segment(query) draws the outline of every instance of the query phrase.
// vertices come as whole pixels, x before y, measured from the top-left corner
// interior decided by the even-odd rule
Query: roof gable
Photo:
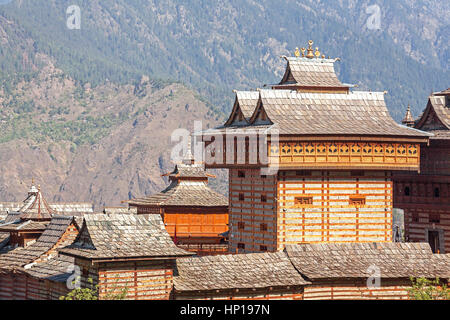
[[[60,250],[61,253],[66,255],[83,257],[89,259],[121,259],[169,257],[192,255],[193,254],[176,247],[165,228],[160,215],[149,215],[149,217],[125,214],[95,214],[95,215],[85,215],[82,231],[73,244]]]
[[[437,130],[450,130],[450,106],[446,105],[448,97],[447,99],[445,95],[431,95],[428,101],[427,106],[422,115],[416,122],[415,128],[422,130],[428,131]]]

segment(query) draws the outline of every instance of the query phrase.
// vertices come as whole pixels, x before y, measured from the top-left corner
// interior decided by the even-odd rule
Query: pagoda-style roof
[[[286,250],[290,259],[297,270],[309,280],[339,278],[367,278],[371,276],[373,271],[371,267],[375,266],[380,268],[380,278],[399,278],[420,277],[433,278],[437,277],[445,279],[450,278],[450,255],[441,255],[433,254],[428,243],[360,243],[338,244],[305,244],[287,245]]]
[[[416,121],[414,127],[418,129],[430,132],[434,134],[434,138],[433,136],[432,139],[450,139],[450,88],[440,92],[436,92],[430,95],[427,105],[421,116]]]
[[[141,258],[171,258],[179,256],[188,256],[193,254],[176,247],[166,230],[160,215],[151,215],[147,217],[135,215],[123,214],[97,214],[93,215],[85,215],[82,228],[74,243],[58,251],[62,254],[70,256],[96,260],[132,259]]]
[[[284,57],[287,62],[287,67],[284,76],[278,85],[273,85],[273,88],[282,89],[285,87],[302,91],[316,89],[327,89],[327,91],[335,91],[348,92],[350,86],[341,82],[337,76],[334,67],[334,63],[339,60],[333,59],[315,58],[311,59],[304,57]]]
[[[177,265],[178,275],[174,277],[174,287],[176,291],[186,291],[240,289],[267,288],[271,287],[294,286],[301,286],[309,284],[296,270],[284,252],[277,252],[275,253],[258,253],[212,256],[184,258],[177,259]]]
[[[257,105],[259,98],[259,91],[235,91],[236,94],[235,101],[232,111],[226,123],[228,125],[235,123],[246,123],[251,117]]]
[[[317,136],[324,135],[354,135],[377,136],[398,136],[426,138],[431,135],[421,131],[397,124],[391,117],[386,106],[383,92],[368,92],[356,91],[345,94],[321,93],[308,93],[291,90],[282,90],[260,89],[259,94],[259,102],[247,125],[227,125],[206,131],[205,134],[224,133],[237,133],[245,128],[248,131],[254,129],[269,129],[275,125],[281,135],[300,135],[304,136],[311,135]]]
[[[28,193],[28,197],[24,201],[24,205],[18,210],[21,213],[20,218],[23,220],[51,220],[52,215],[53,215],[57,212],[51,208],[46,200],[43,196],[39,185],[36,189],[36,186],[32,185]]]
[[[207,186],[208,178],[214,176],[207,173],[203,163],[195,163],[194,157],[192,156],[190,144],[189,142],[188,149],[181,163],[178,163],[173,171],[163,176],[168,176],[171,181],[170,185],[165,189],[159,193],[150,196],[128,200],[129,206],[156,206],[160,207],[171,206],[206,207],[228,206],[228,199],[223,195],[216,192]]]

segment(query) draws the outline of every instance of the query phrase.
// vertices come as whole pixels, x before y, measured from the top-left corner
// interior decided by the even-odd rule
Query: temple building
[[[0,252],[18,247],[26,247],[30,244],[34,243],[41,235],[45,231],[53,216],[59,215],[72,216],[79,216],[84,214],[93,212],[92,204],[86,203],[61,203],[49,204],[42,194],[40,185],[34,186],[34,180],[28,192],[27,198],[21,203],[3,203],[3,209],[8,208],[3,220],[0,223]]]
[[[166,189],[159,193],[147,197],[129,200],[128,203],[131,208],[137,208],[137,215],[161,215],[168,232],[178,246],[187,250],[195,252],[200,255],[206,255],[224,253],[228,252],[227,234],[228,228],[228,199],[208,187],[208,179],[214,176],[207,173],[203,164],[195,162],[190,150],[190,143],[188,151],[181,163],[177,164],[172,172],[164,175],[169,177],[170,184]]]
[[[403,123],[411,127],[431,133],[429,143],[421,148],[420,172],[399,172],[395,174],[394,207],[403,209],[405,213],[405,230],[407,241],[420,242],[428,242],[434,252],[445,253],[450,252],[450,87],[449,89],[431,94],[425,109],[418,119],[414,120],[408,107]]]
[[[229,168],[229,187],[230,251],[234,253],[278,251],[291,244],[304,243],[386,242],[392,242],[393,172],[401,170],[415,172],[419,171],[421,146],[427,143],[431,134],[397,124],[390,116],[384,100],[385,92],[367,92],[350,90],[354,86],[342,83],[336,76],[334,65],[339,59],[326,59],[318,50],[314,51],[310,40],[308,49],[297,51],[294,57],[284,57],[288,66],[280,83],[252,92],[237,92],[234,106],[228,119],[223,126],[203,131],[201,135],[206,147],[206,168]]]

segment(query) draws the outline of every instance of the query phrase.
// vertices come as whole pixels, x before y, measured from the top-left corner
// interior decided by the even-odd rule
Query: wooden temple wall
[[[229,169],[229,200],[230,205],[229,210],[230,232],[230,253],[237,253],[256,252],[265,251],[276,251],[277,247],[276,238],[277,229],[276,214],[276,176],[261,176],[260,169]]]
[[[21,272],[8,271],[10,272],[0,273],[0,300],[59,300],[60,296],[66,295],[70,290],[67,288],[65,283],[53,281],[45,279],[39,279]]]
[[[172,295],[172,299],[179,300],[303,300],[303,287],[299,287],[297,288],[274,288],[270,291],[268,288],[251,290],[247,289],[231,290],[213,290],[198,292],[180,292],[174,291]]]
[[[395,176],[394,207],[404,209],[405,235],[409,242],[429,242],[429,232],[437,232],[439,237],[439,253],[450,253],[450,177],[443,177],[419,175],[410,175],[409,177],[405,176]]]
[[[100,299],[108,299],[110,295],[116,295],[122,293],[123,288],[126,288],[126,299],[135,300],[156,300],[169,299],[173,284],[173,260],[155,260],[149,261],[141,260],[143,261],[123,262],[109,262],[99,263],[96,269],[98,273],[99,295]]]
[[[367,287],[366,280],[358,281],[337,281],[333,283],[319,283],[306,286],[304,292],[304,300],[382,300],[405,300],[409,299],[407,290],[411,287],[411,282],[408,280],[383,280],[382,278],[380,287]]]
[[[228,231],[228,211],[226,208],[222,209],[218,208],[201,209],[177,208],[178,209],[165,210],[163,218],[167,231],[171,237],[175,237],[175,228],[176,230],[176,236],[181,237],[202,238],[202,240],[206,240],[206,238],[210,237],[212,241],[221,239],[218,235],[227,231]]]
[[[285,245],[306,242],[310,243],[325,242],[392,242],[392,188],[391,173],[382,171],[282,171],[279,173],[278,190],[278,250],[282,250]]]

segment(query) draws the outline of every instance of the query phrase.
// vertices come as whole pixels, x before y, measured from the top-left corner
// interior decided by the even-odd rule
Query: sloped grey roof
[[[4,224],[0,225],[0,232],[2,231],[6,232],[17,231],[34,231],[45,230],[48,224],[48,222],[44,222],[28,220],[18,220],[12,223]]]
[[[166,189],[161,192],[151,196],[130,200],[128,202],[130,206],[139,205],[168,206],[186,206],[197,207],[228,206],[228,199],[223,195],[216,192],[207,186],[206,182],[198,181],[181,181],[179,182],[173,181]]]
[[[175,166],[175,167],[173,171],[166,175],[173,179],[194,178],[198,178],[207,180],[211,175],[207,174],[205,170],[204,165],[200,164],[186,164],[180,163]]]
[[[311,87],[342,87],[348,88],[348,85],[344,85],[338,78],[334,69],[334,59],[316,59],[318,58],[311,59],[303,57],[286,57],[287,62],[288,62],[285,74],[280,84],[295,84],[296,86]]]
[[[281,252],[274,253],[260,253],[210,256],[201,257],[181,258],[177,259],[177,273],[174,278],[174,288],[178,291],[209,290],[224,289],[253,288],[264,288],[282,286],[295,286],[308,284],[294,268],[285,253]]]
[[[384,92],[362,92],[358,91],[345,94],[317,93],[304,93],[288,90],[260,90],[262,106],[271,121],[279,126],[280,134],[311,135],[334,135],[338,134],[349,135],[411,136],[420,137],[428,137],[428,133],[397,124],[391,117],[384,102]]]
[[[61,246],[67,245],[68,243],[57,243],[75,219],[73,217],[63,216],[54,216],[45,230],[36,242],[24,248],[17,248],[0,255],[0,267],[23,266],[32,262],[39,258],[46,253],[56,245]]]
[[[60,256],[53,257],[46,261],[35,264],[33,264],[26,268],[22,269],[22,271],[27,273],[32,276],[41,279],[45,279],[58,282],[66,282],[73,272],[70,272],[70,267],[74,266],[75,262],[73,257],[58,255]]]
[[[450,106],[446,105],[447,101],[446,95],[450,95],[450,94],[442,92],[434,93],[430,96],[428,101],[427,106],[421,116],[416,120],[415,127],[422,130],[429,131],[436,134],[434,138],[436,138],[439,136],[447,137],[447,134],[450,130]]]
[[[82,257],[90,259],[138,258],[149,257],[164,257],[187,256],[193,254],[176,247],[166,230],[160,215],[151,215],[147,218],[143,216],[124,214],[96,214],[94,215],[85,215],[83,226],[81,231],[74,243],[58,251],[65,255]]]
[[[237,102],[243,114],[246,119],[251,117],[256,107],[259,97],[259,92],[257,91],[236,91]]]
[[[428,243],[351,243],[349,244],[299,244],[286,246],[286,251],[295,268],[304,276],[310,279],[355,278],[366,278],[372,276],[371,267],[380,268],[380,278],[407,278],[411,277],[444,278],[450,278],[450,256],[433,254]]]

